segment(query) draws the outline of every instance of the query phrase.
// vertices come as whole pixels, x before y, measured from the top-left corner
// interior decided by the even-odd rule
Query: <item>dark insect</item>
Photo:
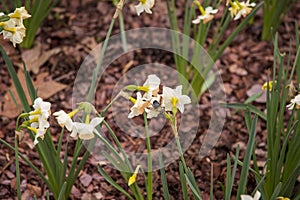
[[[156,100],[154,100],[152,104],[154,109],[156,109],[160,107],[160,103]]]

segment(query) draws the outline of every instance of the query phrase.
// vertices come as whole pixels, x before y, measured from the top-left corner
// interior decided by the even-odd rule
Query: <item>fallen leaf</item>
[[[256,94],[258,94],[262,92],[264,93],[261,96],[255,100],[255,102],[261,103],[265,103],[266,101],[266,91],[264,91],[260,88],[262,88],[262,85],[256,84],[252,86],[247,92],[247,96],[250,97]]]
[[[27,186],[28,189],[32,195],[39,197],[41,196],[42,192],[41,188],[37,186],[33,185],[32,185],[28,183]]]
[[[90,185],[88,184],[90,184],[92,180],[92,176],[86,173],[85,173],[80,177],[80,182],[86,187]]]
[[[95,193],[93,194],[96,199],[99,200],[103,198],[104,197],[102,193],[100,192]]]
[[[46,99],[52,96],[58,92],[66,88],[67,86],[68,85],[62,84],[52,80],[47,71],[38,75],[36,81],[33,82],[33,84],[38,90],[38,96],[45,100]],[[13,88],[10,88],[16,100],[18,107],[15,104],[11,96],[8,91],[5,94],[2,102],[0,102],[0,112],[0,116],[5,116],[9,118],[14,118],[18,116],[20,112],[21,104],[21,103],[18,97],[15,87],[11,87]],[[17,74],[18,77],[22,86],[24,86],[24,91],[26,96],[29,101],[29,105],[33,103],[30,101],[30,97],[26,87],[26,82],[24,74],[22,70],[19,70]]]
[[[36,74],[39,72],[39,68],[53,55],[58,53],[62,50],[59,48],[55,48],[48,51],[43,51],[40,43],[37,43],[34,48],[30,49],[31,50],[26,50],[23,52],[22,53],[22,58],[25,64],[28,71],[32,71],[35,75]],[[23,63],[18,63],[20,64],[16,64],[22,69],[23,67]]]
[[[231,65],[229,67],[229,71],[232,73],[234,73],[241,76],[244,76],[248,74],[246,70],[242,68],[238,67],[238,65],[236,64]]]

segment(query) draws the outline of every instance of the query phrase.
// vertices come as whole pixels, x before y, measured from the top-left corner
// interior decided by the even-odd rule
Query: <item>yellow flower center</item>
[[[178,98],[174,97],[172,97],[171,100],[173,107],[177,107],[176,106],[178,102]]]
[[[137,100],[135,98],[131,97],[128,99],[134,104],[135,104]]]
[[[5,28],[4,26],[4,30],[10,32],[14,34],[15,32],[16,34],[16,28]]]
[[[137,86],[137,90],[148,92],[149,92],[149,86]]]
[[[38,122],[38,117],[35,117],[29,120],[29,123]]]
[[[90,115],[88,113],[86,116],[85,123],[88,124],[90,123]]]
[[[76,109],[74,110],[68,114],[71,119],[79,110],[80,109]]]
[[[12,18],[16,18],[20,19],[21,17],[21,13],[17,12],[15,13],[13,13],[9,14],[9,17]]]
[[[29,113],[31,116],[34,115],[38,115],[42,114],[41,111],[40,107],[39,109],[38,109],[34,111],[29,112]]]
[[[38,129],[28,126],[27,129],[35,133],[36,135],[38,133]]]
[[[147,0],[140,0],[138,1],[142,3],[142,4],[146,4]]]
[[[198,7],[202,15],[204,16],[206,13],[203,7],[201,5]]]

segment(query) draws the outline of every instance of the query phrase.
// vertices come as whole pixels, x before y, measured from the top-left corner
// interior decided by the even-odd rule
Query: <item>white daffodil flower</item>
[[[291,99],[290,104],[286,106],[288,109],[289,110],[293,110],[296,105],[296,109],[300,108],[300,94],[298,94],[298,95],[293,98],[295,99]]]
[[[129,113],[128,118],[132,118],[139,115],[144,114],[142,113],[146,110],[144,109],[150,106],[150,102],[148,101],[143,97],[142,96],[140,92],[137,92],[137,98],[134,103],[134,105],[130,108],[131,112]]]
[[[5,39],[9,39],[12,42],[14,47],[16,47],[16,44],[20,44],[23,40],[26,34],[26,28],[22,25],[23,26],[18,26],[18,24],[19,20],[11,19],[5,22],[0,22],[0,26],[4,29],[0,32],[0,35],[2,32],[4,40]]]
[[[34,145],[37,145],[38,143],[38,138],[41,137],[39,138],[44,139],[44,135],[45,135],[47,129],[42,128],[38,128],[36,123],[32,123],[31,126],[27,127],[28,130],[30,130],[35,133]]]
[[[15,13],[11,13],[7,15],[11,18],[18,18],[23,20],[24,19],[30,18],[31,16],[27,11],[25,8],[26,7],[19,7],[21,8],[16,8],[14,12]]]
[[[150,106],[146,108],[145,107],[145,111],[147,114],[147,118],[152,119],[150,118],[156,117],[161,113],[163,113],[161,112],[165,110],[163,110],[165,106],[164,105],[164,101],[162,95],[158,94],[157,97],[152,97],[150,100]]]
[[[148,75],[148,77],[146,81],[145,82],[142,87],[139,87],[137,88],[146,92],[144,96],[144,97],[149,99],[153,97],[153,96],[157,96],[157,95],[159,91],[159,86],[161,81],[160,80],[156,75],[152,74],[150,75]]]
[[[155,0],[139,0],[139,4],[135,6],[136,10],[138,16],[143,12],[145,11],[146,13],[151,14],[152,14],[152,11],[150,9],[154,6]]]
[[[186,95],[182,95],[182,85],[179,86],[177,86],[176,89],[174,89],[167,87],[164,86],[163,88],[163,92],[162,97],[164,101],[165,111],[172,111],[172,108],[175,107],[179,109],[182,114],[184,111],[184,105],[187,104],[191,103],[191,98]]]
[[[70,136],[72,137],[76,137],[78,135],[79,138],[83,140],[89,140],[93,138],[94,138],[94,132],[98,133],[95,127],[100,124],[103,120],[105,118],[96,117],[94,118],[93,118],[89,124],[84,123],[74,122],[73,125],[72,132]]]
[[[256,191],[255,195],[253,196],[255,197],[253,197],[249,195],[241,195],[241,200],[259,200],[261,196],[261,193],[258,191]]]
[[[55,115],[58,122],[61,127],[67,127],[65,128],[69,131],[71,131],[73,127],[73,122],[69,114],[68,115],[65,111],[61,110],[57,112],[55,112],[53,113],[54,117]]]
[[[0,26],[4,29],[0,32],[0,35],[2,32],[4,40],[5,39],[9,39],[12,42],[14,47],[16,47],[16,44],[20,44],[23,40],[26,34],[26,29],[23,24],[23,20],[28,18],[31,17],[31,16],[24,7],[20,7],[22,8],[16,8],[16,10],[12,13],[11,13],[7,15],[11,18],[9,20],[4,22],[0,22]]]
[[[45,119],[39,118],[39,116],[37,115],[33,116],[29,116],[29,119],[32,121],[34,121],[29,125],[34,128],[45,129],[49,128],[50,126],[49,122]]]
[[[253,7],[257,4],[253,3],[250,3],[249,0],[246,1],[248,2],[232,2],[231,4],[231,8],[230,6],[229,10],[231,14],[231,17],[234,17],[234,20],[237,20],[241,18],[242,16],[245,17],[252,11],[252,8],[250,7]]]
[[[196,18],[198,19],[193,20],[192,23],[197,24],[199,24],[202,20],[204,24],[205,24],[212,20],[215,17],[211,14],[216,14],[218,11],[218,9],[213,9],[213,8],[209,6],[205,8],[205,11],[202,6],[199,8],[201,12],[201,15]]]
[[[44,119],[48,119],[48,118],[51,113],[50,109],[51,105],[51,103],[43,101],[43,99],[39,97],[34,101],[33,108],[36,109],[28,114],[33,115],[39,115]]]

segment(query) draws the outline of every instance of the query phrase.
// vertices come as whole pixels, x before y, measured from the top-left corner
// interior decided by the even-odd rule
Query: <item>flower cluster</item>
[[[204,9],[201,5],[199,1],[195,0],[197,1],[194,1],[194,3],[198,8],[201,14],[201,15],[198,16],[197,19],[193,20],[192,23],[197,24],[199,24],[202,20],[204,24],[208,23],[210,21],[214,18],[213,14],[216,14],[218,11],[218,9],[213,9],[213,8],[209,6]]]
[[[34,144],[35,146],[38,142],[38,138],[39,138],[43,139],[47,129],[49,128],[49,124],[48,119],[51,113],[50,109],[51,105],[49,102],[44,102],[40,97],[36,99],[35,100],[33,106],[34,110],[30,112],[29,113],[29,126],[25,127],[35,133],[35,137]]]
[[[75,137],[78,135],[79,139],[88,140],[94,138],[94,133],[100,134],[96,131],[96,127],[102,122],[104,118],[100,117],[95,117],[90,122],[90,116],[91,112],[95,112],[95,108],[90,103],[86,102],[81,102],[78,107],[71,112],[67,114],[65,111],[61,110],[53,113],[57,120],[59,125],[63,128],[66,127],[67,130],[71,132],[71,137]],[[45,134],[50,125],[49,124],[48,119],[51,113],[50,108],[52,103],[43,101],[39,96],[34,102],[33,106],[34,110],[28,113],[23,113],[18,117],[25,118],[30,118],[24,121],[17,129],[18,132],[20,128],[25,128],[35,133],[34,145],[38,144],[38,138],[44,139]],[[83,110],[86,115],[85,123],[77,122],[73,122],[72,118],[78,111]]]
[[[24,7],[19,7],[21,8],[16,8],[14,12],[7,15],[6,15],[2,12],[0,12],[0,19],[1,17],[0,24],[0,34],[3,34],[3,39],[9,39],[13,44],[16,48],[16,44],[20,44],[23,40],[26,34],[26,29],[23,23],[23,19],[24,20],[31,17],[31,16]]]
[[[232,6],[229,8],[230,14],[231,12],[231,17],[235,19],[233,20],[237,20],[241,18],[241,17],[245,17],[244,18],[252,11],[252,7],[253,7],[257,4],[253,3],[250,3],[249,0],[246,1],[248,2],[239,2],[238,0],[234,0],[234,1],[229,0],[227,4],[229,4]]]
[[[237,0],[227,0],[226,5],[226,6],[230,5],[230,6],[229,10],[232,18],[234,18],[234,20],[237,20],[241,18],[241,17],[245,17],[252,11],[252,7],[253,7],[257,4],[253,3],[250,3],[249,0],[246,1],[248,2],[240,2]],[[191,22],[198,25],[201,21],[205,24],[213,20],[214,16],[218,11],[218,9],[214,9],[210,6],[203,8],[201,4],[198,0],[195,0],[194,3],[196,5],[200,12],[200,14],[196,19]]]
[[[128,118],[132,118],[139,115],[143,114],[145,111],[147,114],[147,118],[157,117],[160,113],[164,113],[170,111],[176,113],[178,109],[182,114],[184,111],[184,105],[191,103],[191,99],[186,95],[182,95],[182,85],[178,86],[174,89],[164,86],[162,89],[162,93],[160,93],[160,80],[157,76],[152,74],[153,75],[149,75],[143,86],[128,86],[127,89],[132,90],[138,90],[136,99],[132,97],[128,98],[135,104],[131,108],[129,113]],[[141,90],[145,93],[142,95]]]

